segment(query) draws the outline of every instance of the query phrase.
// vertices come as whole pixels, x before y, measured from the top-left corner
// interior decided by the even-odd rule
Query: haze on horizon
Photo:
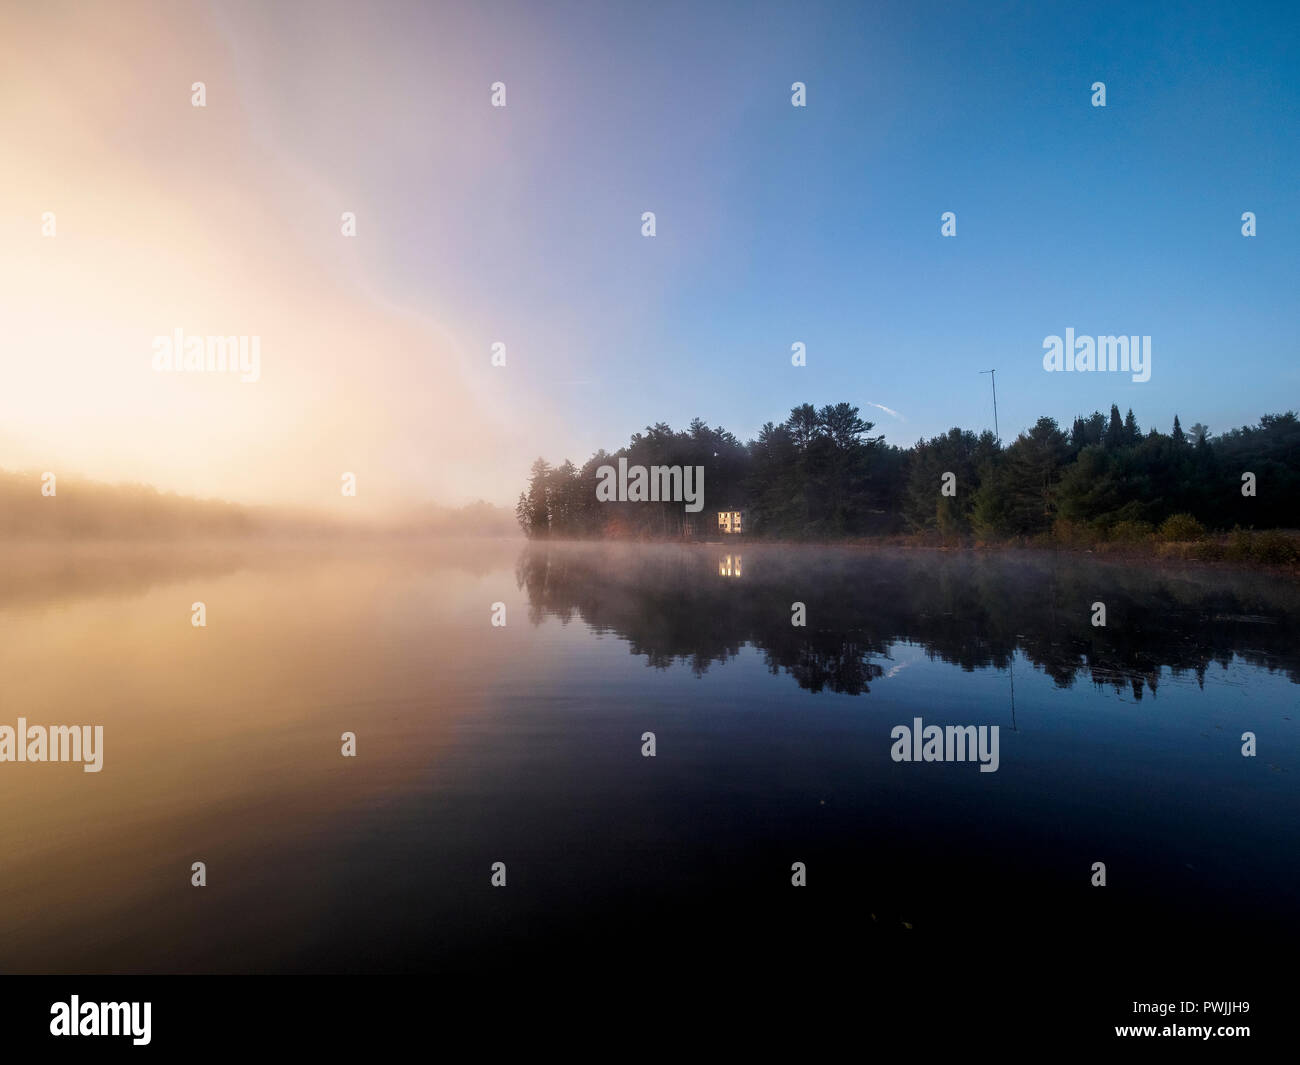
[[[0,469],[51,470],[235,502],[336,506],[342,472],[357,473],[359,505],[381,508],[415,500],[515,502],[533,457],[584,459],[656,421],[682,428],[696,415],[747,440],[798,403],[854,402],[892,444],[992,423],[985,369],[996,365],[1003,440],[1048,414],[1061,421],[1114,403],[1167,432],[1175,413],[1219,432],[1285,406],[1298,387],[1293,295],[1300,281],[1300,95],[1295,12],[1202,3],[1164,12],[1082,4],[1076,12],[948,4],[631,6],[294,2],[46,4],[0,10],[0,316]],[[1152,335],[1153,379],[1043,373],[1041,338],[1065,331]],[[260,335],[262,379],[152,371],[152,340],[179,327],[189,335]],[[958,237],[938,236],[942,211],[958,212]],[[1090,108],[1088,87],[1106,80],[1108,108]],[[809,107],[789,106],[794,80],[808,83]],[[1259,236],[1240,236],[1243,210],[1258,214]],[[807,344],[808,367],[790,367],[792,342]],[[644,210],[657,212],[657,237],[639,235]],[[494,81],[507,84],[508,107],[489,106]],[[339,234],[343,211],[356,212],[357,237]],[[489,365],[493,342],[507,344],[507,367]],[[190,106],[193,82],[205,82],[207,107]],[[41,236],[43,212],[56,213],[57,237]]]

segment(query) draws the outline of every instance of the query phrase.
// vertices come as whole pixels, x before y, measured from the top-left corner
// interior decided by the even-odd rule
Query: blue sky
[[[877,33],[837,26],[834,50],[810,46],[791,65],[809,67],[810,108],[754,124],[742,149],[749,172],[740,215],[769,225],[737,223],[736,249],[719,273],[745,276],[745,291],[700,288],[675,295],[682,322],[712,333],[731,373],[747,376],[766,334],[799,334],[814,355],[806,372],[775,364],[730,418],[776,407],[790,394],[880,402],[901,412],[908,422],[882,425],[904,441],[954,425],[987,424],[987,396],[975,371],[995,366],[1000,370],[1002,426],[1012,433],[1044,412],[1063,418],[1113,401],[1134,406],[1146,421],[1167,424],[1175,411],[1225,429],[1294,394],[1297,204],[1297,95],[1276,35],[1252,19],[1250,29],[1207,16],[1191,27],[1099,12],[1086,19],[946,16],[930,20],[883,19]],[[1087,379],[1041,371],[1041,338],[1068,325],[1083,333],[1139,333],[1153,336],[1153,379],[1140,386],[1106,374]],[[1248,208],[1269,221],[1267,236],[1241,237],[1238,218]],[[958,237],[938,236],[940,210],[958,213]],[[1091,81],[1106,81],[1108,106],[1090,107]]]
[[[1229,5],[891,5],[821,7],[680,5],[634,14],[628,5],[592,21],[575,6],[537,33],[548,44],[545,62],[521,44],[502,63],[536,75],[511,84],[511,129],[543,122],[555,148],[528,143],[525,183],[504,172],[493,189],[512,225],[488,235],[473,286],[481,292],[503,275],[529,359],[529,315],[537,315],[544,366],[525,366],[535,398],[569,414],[565,445],[538,449],[579,459],[658,418],[679,426],[696,414],[747,435],[797,402],[854,401],[900,444],[950,427],[991,425],[988,379],[976,372],[997,366],[1001,428],[1008,437],[1045,412],[1061,419],[1115,402],[1166,430],[1175,412],[1220,431],[1296,401],[1300,139],[1296,8],[1238,10]],[[1150,334],[1153,378],[1139,385],[1120,375],[1045,374],[1041,340],[1070,326],[1081,334]],[[656,211],[658,236],[639,236],[640,211]],[[790,107],[790,84],[807,82],[808,108]],[[943,210],[958,213],[957,238],[939,236]],[[808,344],[808,367],[789,366],[792,341]],[[1240,215],[1255,211],[1260,235],[1242,237]],[[1107,107],[1091,107],[1091,84],[1106,82]],[[904,421],[867,407],[872,402],[898,410]],[[571,333],[555,335],[551,308]]]
[[[899,444],[958,425],[981,428],[992,423],[986,368],[997,367],[1002,434],[1009,437],[1045,413],[1062,420],[1114,402],[1166,430],[1176,413],[1220,431],[1296,402],[1300,224],[1300,17],[1295,6],[978,4],[656,6],[651,13],[622,4],[592,19],[588,5],[569,6],[499,53],[511,93],[502,170],[480,190],[508,224],[481,229],[481,255],[466,264],[466,285],[477,293],[504,287],[501,304],[481,309],[483,330],[508,320],[531,399],[563,412],[564,437],[536,450],[580,459],[657,419],[681,426],[695,414],[747,436],[797,402],[855,401]],[[1070,326],[1081,334],[1150,334],[1154,373],[1144,384],[1113,374],[1045,374],[1041,340]],[[656,211],[658,236],[639,236],[640,211]],[[939,236],[942,211],[958,213],[957,238]],[[807,83],[808,107],[790,106],[790,84]],[[789,365],[791,342],[807,344],[808,366]],[[1255,211],[1259,235],[1242,237],[1240,215]],[[1093,81],[1107,84],[1107,107],[1091,107]]]
[[[14,253],[0,268],[15,360],[0,400],[0,464],[80,472],[235,499],[313,501],[338,494],[339,470],[358,471],[364,498],[514,501],[533,457],[582,460],[659,420],[681,428],[697,415],[746,439],[799,403],[853,402],[899,445],[958,426],[992,427],[987,368],[997,367],[1000,428],[1006,440],[1038,419],[1132,406],[1143,428],[1201,421],[1218,432],[1300,404],[1300,5],[1074,4],[423,3],[415,0],[139,3],[125,21],[107,8],[41,6],[0,11],[0,50],[13,91],[0,96],[0,130],[13,164],[0,173],[0,237]],[[181,327],[188,333],[262,336],[262,380],[254,387],[149,372],[150,337]],[[1072,327],[1080,335],[1150,335],[1152,378],[1044,372],[1043,339]],[[41,237],[44,211],[59,211],[59,239]],[[340,237],[340,212],[356,212],[356,239]],[[190,105],[194,79],[208,83],[207,107]],[[940,236],[942,212],[957,213],[957,237]],[[807,108],[791,107],[792,82],[807,84]],[[1256,212],[1258,236],[1241,236],[1242,212]],[[489,364],[493,342],[507,343],[507,367]],[[490,85],[505,82],[508,106],[492,108]],[[643,211],[656,212],[657,236],[641,236]],[[792,343],[807,345],[807,366],[790,366]],[[1090,106],[1096,80],[1107,84],[1107,107]]]

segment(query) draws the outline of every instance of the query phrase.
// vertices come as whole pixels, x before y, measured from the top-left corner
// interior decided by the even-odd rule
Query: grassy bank
[[[1300,530],[1260,530],[1236,528],[1229,532],[1210,532],[1188,515],[1174,515],[1158,527],[1143,522],[1121,522],[1104,531],[1057,519],[1051,531],[1031,538],[984,540],[968,536],[943,536],[934,532],[887,538],[890,542],[903,546],[946,549],[981,549],[1030,548],[1068,550],[1121,559],[1208,563],[1273,570],[1300,579]]]
[[[883,547],[943,551],[1066,550],[1119,560],[1213,564],[1239,568],[1262,569],[1300,580],[1300,530],[1261,530],[1236,528],[1229,532],[1210,532],[1188,515],[1174,515],[1158,527],[1142,522],[1120,522],[1107,529],[1091,528],[1058,519],[1050,532],[1031,537],[982,538],[967,534],[943,534],[932,531],[833,540],[750,537],[708,542],[742,548],[746,543],[770,545]]]

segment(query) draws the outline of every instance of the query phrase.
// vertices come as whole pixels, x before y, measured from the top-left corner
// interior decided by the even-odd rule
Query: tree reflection
[[[1259,574],[1145,568],[1044,553],[953,554],[749,545],[742,569],[736,552],[700,546],[534,543],[524,549],[517,563],[517,580],[527,592],[533,624],[548,616],[579,617],[595,630],[615,634],[658,669],[685,663],[697,674],[736,655],[747,644],[761,651],[772,674],[787,673],[807,690],[862,694],[881,676],[894,644],[909,643],[962,669],[1009,668],[1016,653],[1066,688],[1082,677],[1139,699],[1157,691],[1161,669],[1194,674],[1200,684],[1212,663],[1226,668],[1234,655],[1300,683],[1300,591]],[[1107,625],[1093,627],[1091,604],[1106,603]],[[806,627],[790,624],[795,601],[806,604]]]

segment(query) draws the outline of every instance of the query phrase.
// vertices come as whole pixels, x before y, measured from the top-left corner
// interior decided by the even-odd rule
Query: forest
[[[261,536],[308,537],[383,535],[484,538],[518,536],[508,508],[480,501],[455,508],[430,503],[412,504],[380,516],[350,515],[342,511],[287,505],[258,505],[188,497],[141,484],[108,484],[69,474],[56,477],[52,494],[46,494],[46,477],[37,471],[0,471],[0,543],[15,541],[228,539]]]
[[[1169,432],[1142,430],[1131,410],[1077,416],[1067,429],[1047,416],[1006,444],[990,432],[957,428],[905,448],[889,444],[850,402],[819,407],[796,405],[784,422],[764,424],[756,439],[743,443],[730,432],[695,419],[682,431],[661,422],[633,435],[626,446],[613,453],[600,450],[580,468],[567,460],[556,466],[538,457],[515,509],[518,522],[529,538],[719,539],[718,512],[742,511],[745,537],[787,541],[838,541],[896,535],[978,542],[1044,539],[1090,542],[1196,541],[1218,532],[1300,528],[1300,423],[1295,412],[1263,415],[1258,423],[1214,435],[1198,422],[1185,431],[1176,415]],[[597,469],[622,457],[639,465],[704,466],[704,511],[690,515],[674,502],[601,502],[596,496]],[[1295,539],[1281,539],[1283,555],[1295,550]]]

